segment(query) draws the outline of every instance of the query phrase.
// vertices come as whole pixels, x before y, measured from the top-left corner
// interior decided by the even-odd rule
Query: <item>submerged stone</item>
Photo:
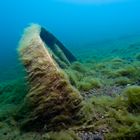
[[[79,118],[78,113],[81,107],[81,103],[82,99],[79,93],[70,83],[67,77],[64,72],[60,67],[62,66],[58,63],[68,66],[71,62],[75,60],[75,58],[56,38],[51,35],[43,28],[38,25],[32,25],[26,29],[24,34],[20,42],[19,51],[20,58],[27,72],[30,89],[27,95],[23,104],[18,113],[17,118],[20,123],[22,130],[37,130],[39,131],[43,129],[52,130],[61,128],[68,127],[74,123],[76,123]]]

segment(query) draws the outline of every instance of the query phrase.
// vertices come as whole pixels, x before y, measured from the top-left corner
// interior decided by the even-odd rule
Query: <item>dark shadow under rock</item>
[[[63,67],[69,66],[72,62],[76,61],[76,59],[74,55],[59,41],[56,37],[45,29],[46,28],[41,27],[40,35],[41,39],[45,42],[46,46],[50,48],[49,49],[53,52],[53,56],[55,60],[56,60],[60,67],[65,68]]]

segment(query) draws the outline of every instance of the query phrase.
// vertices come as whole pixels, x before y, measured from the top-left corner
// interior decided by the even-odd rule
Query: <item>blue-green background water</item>
[[[53,140],[104,139],[124,139],[139,140],[140,134],[140,0],[0,0],[0,140]],[[44,27],[58,38],[76,57],[78,61],[63,70],[67,77],[63,76],[63,72],[54,72],[56,77],[52,77],[52,73],[48,74],[44,71],[45,63],[39,69],[35,63],[29,69],[33,70],[34,74],[30,70],[28,74],[20,62],[17,51],[18,43],[23,33],[24,28],[31,23],[37,23]],[[63,55],[60,54],[60,58],[63,59]],[[57,132],[58,128],[60,132]],[[51,130],[53,132],[47,132]]]
[[[44,0],[1,0],[0,3],[0,79],[5,79],[2,77],[6,77],[10,78],[11,74],[10,75],[6,74],[10,71],[14,71],[11,73],[18,73],[17,68],[17,58],[16,49],[18,45],[18,42],[22,34],[24,28],[30,23],[36,23],[40,24],[44,26],[62,41],[68,49],[69,48],[76,56],[78,52],[77,50],[85,50],[85,47],[88,51],[94,46],[88,44],[93,44],[99,42],[121,38],[126,38],[132,36],[140,36],[140,1],[138,0],[91,0],[88,1],[80,0]],[[104,47],[103,43],[100,47]],[[87,47],[90,46],[90,48]]]

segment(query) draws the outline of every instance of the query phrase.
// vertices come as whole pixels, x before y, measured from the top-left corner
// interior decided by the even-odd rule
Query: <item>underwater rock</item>
[[[52,42],[52,45],[51,43],[52,38],[57,39],[50,35],[49,37],[49,33],[41,33],[42,29],[39,25],[32,25],[26,29],[24,34],[20,42],[20,45],[18,51],[22,62],[27,72],[29,85],[30,85],[30,89],[28,93],[25,98],[25,100],[22,106],[17,114],[17,119],[20,123],[23,130],[32,130],[39,131],[43,129],[48,130],[54,130],[62,128],[68,127],[72,124],[75,124],[79,118],[78,113],[82,105],[82,99],[79,93],[70,83],[67,77],[63,71],[59,66],[59,62],[64,63],[62,64],[67,65],[76,59],[65,49],[60,50],[59,45],[60,41],[56,40],[57,43]],[[41,36],[47,38],[51,37],[51,39],[47,39],[44,43],[39,33],[46,34]],[[60,57],[59,59],[59,54],[55,55],[55,51],[61,53]],[[46,32],[44,28],[43,27],[43,32]],[[53,49],[48,46],[53,46]],[[51,41],[48,43],[47,41]]]

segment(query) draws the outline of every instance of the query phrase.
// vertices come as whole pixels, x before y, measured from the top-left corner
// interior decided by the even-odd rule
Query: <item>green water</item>
[[[20,2],[16,0],[12,1],[5,0],[4,2],[0,2],[0,20],[1,18],[0,27],[1,31],[0,36],[0,92],[0,140],[84,140],[94,140],[98,139],[115,140],[139,140],[140,134],[140,26],[140,2],[137,0],[122,0],[88,1],[51,0],[27,1],[27,0]],[[31,22],[38,23],[44,27],[58,38],[64,45],[78,60],[62,70],[67,75],[67,79],[70,85],[80,93],[82,104],[75,122],[70,125],[65,125],[63,121],[65,114],[69,120],[73,119],[65,113],[59,118],[61,123],[59,123],[50,130],[47,129],[47,124],[44,124],[43,128],[40,128],[40,122],[30,126],[31,130],[22,129],[22,119],[27,117],[33,110],[25,106],[31,88],[33,85],[29,82],[27,70],[23,65],[17,50],[21,36],[25,27]],[[53,113],[53,109],[58,109],[66,105],[62,102],[58,107],[52,99],[51,105],[54,108],[48,107]],[[66,113],[70,114],[76,112],[76,109]],[[57,112],[59,117],[62,112]],[[72,97],[74,102],[76,97]],[[38,105],[44,105],[42,102]],[[50,94],[50,98],[46,97],[48,99],[52,98]],[[68,103],[73,107],[72,103]],[[55,130],[58,126],[59,130]]]

